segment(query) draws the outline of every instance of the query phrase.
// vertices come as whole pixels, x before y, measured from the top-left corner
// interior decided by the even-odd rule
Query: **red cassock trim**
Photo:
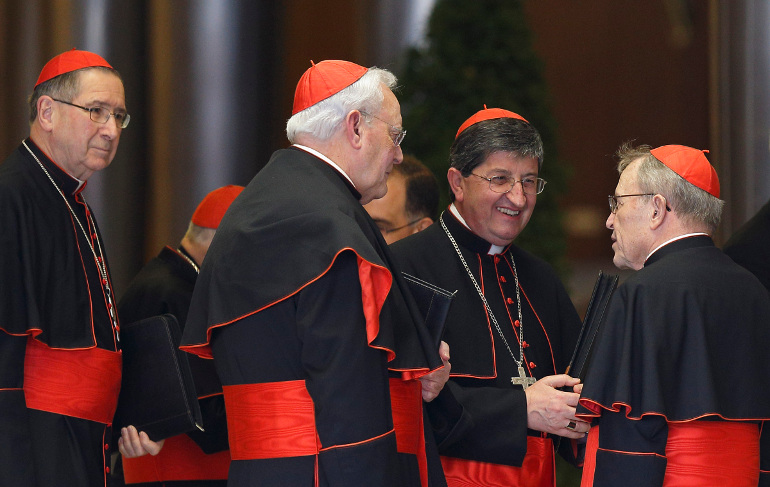
[[[124,478],[127,484],[151,482],[206,480],[227,480],[230,462],[230,451],[224,451],[212,454],[205,454],[196,443],[186,435],[179,435],[166,439],[160,453],[156,456],[148,455],[132,458],[123,458]]]
[[[231,456],[233,460],[247,460],[317,455],[325,449],[336,448],[349,445],[336,445],[324,448],[318,437],[315,424],[314,405],[303,380],[280,382],[223,386],[226,408]],[[391,404],[398,452],[417,455],[423,487],[427,486],[427,471],[422,414],[421,384],[416,381],[405,382],[399,379],[390,379]],[[363,442],[375,440],[385,435],[381,435]]]
[[[70,350],[52,349],[32,338],[27,341],[24,372],[24,389],[26,404],[28,408],[84,419],[110,425],[112,421],[117,405],[121,382],[122,356],[120,352],[113,352],[96,347],[82,350]]]
[[[691,421],[687,422],[668,423],[668,438],[665,452],[667,461],[663,487],[694,487],[706,485],[724,487],[755,487],[759,481],[759,428],[757,424],[752,423],[717,421]],[[589,432],[581,487],[593,487],[596,465],[596,454],[599,447],[599,426],[593,426]],[[654,453],[645,453],[617,451],[614,453],[632,455],[650,455]]]
[[[469,487],[473,486],[496,487],[555,487],[555,460],[552,439],[527,436],[527,451],[521,467],[517,467],[442,456],[441,460],[447,481],[448,487]]]
[[[362,290],[362,299],[363,309],[366,321],[367,337],[368,344],[371,345],[379,333],[380,324],[379,319],[380,313],[391,287],[392,281],[392,277],[390,271],[385,268],[369,262],[357,254],[357,258],[359,278]],[[395,357],[395,353],[391,350],[385,349],[388,357],[388,361],[392,361]]]

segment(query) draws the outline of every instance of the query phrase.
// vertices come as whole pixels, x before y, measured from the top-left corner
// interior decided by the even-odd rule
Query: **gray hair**
[[[207,247],[211,242],[216,232],[216,229],[201,227],[190,222],[187,230],[184,236],[197,244]]]
[[[494,153],[501,152],[510,153],[520,157],[532,157],[538,160],[538,170],[542,169],[543,159],[543,146],[541,138],[537,130],[529,123],[519,119],[511,118],[499,118],[482,121],[472,125],[464,130],[455,140],[450,148],[449,160],[450,166],[459,170],[464,177],[468,177],[474,169]],[[450,192],[450,199],[454,202],[454,194]]]
[[[371,114],[375,114],[381,109],[384,98],[381,88],[381,83],[392,90],[396,87],[397,79],[391,72],[380,68],[372,67],[360,78],[355,82],[337,93],[294,115],[287,121],[286,129],[287,139],[294,144],[297,136],[304,133],[323,141],[330,139],[340,128],[347,114],[354,110],[359,110]]]
[[[647,145],[633,146],[630,142],[626,142],[617,151],[618,164],[617,169],[620,175],[633,161],[640,160],[637,176],[637,182],[641,193],[649,193],[660,194],[665,197],[670,208],[676,211],[679,216],[688,221],[707,225],[710,234],[714,233],[720,222],[724,201],[699,188],[687,181],[656,158],[650,152],[652,147]]]
[[[80,73],[86,70],[95,69],[111,73],[118,77],[122,81],[120,74],[114,69],[102,66],[94,66],[64,73],[39,84],[28,98],[29,114],[29,124],[34,123],[38,115],[37,108],[37,103],[41,96],[45,96],[66,101],[70,101],[78,95],[80,91]]]

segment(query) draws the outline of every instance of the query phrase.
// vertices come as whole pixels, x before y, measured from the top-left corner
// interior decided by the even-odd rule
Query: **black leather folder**
[[[425,319],[425,323],[434,341],[436,348],[438,348],[442,337],[448,312],[453,298],[457,291],[450,292],[421,279],[406,273],[401,273],[407,283],[420,311]]]
[[[618,284],[618,275],[606,275],[600,271],[589,302],[575,349],[566,373],[573,377],[583,380],[590,360],[593,343],[598,335],[604,321],[608,304]]]
[[[133,424],[139,431],[145,431],[152,440],[156,441],[197,429],[203,430],[200,408],[186,353],[179,349],[181,333],[176,318],[170,314],[163,314],[135,322],[121,327],[121,344],[123,352],[123,366],[121,390],[114,424],[119,428]]]

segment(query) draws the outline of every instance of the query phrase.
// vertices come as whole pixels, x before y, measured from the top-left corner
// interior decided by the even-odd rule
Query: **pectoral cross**
[[[527,377],[524,368],[520,365],[518,368],[519,377],[512,377],[511,381],[513,385],[521,385],[524,390],[525,390],[536,382],[536,379],[533,377]]]

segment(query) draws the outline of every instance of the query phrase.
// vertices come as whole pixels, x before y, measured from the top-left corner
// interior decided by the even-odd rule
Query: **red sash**
[[[552,439],[546,438],[527,436],[527,451],[521,467],[517,467],[442,456],[441,459],[447,482],[449,487],[515,487],[555,487],[555,460]]]
[[[691,421],[683,423],[668,423],[668,439],[665,452],[667,461],[663,487],[713,486],[728,487],[756,487],[759,480],[759,426],[752,423],[721,421]],[[596,463],[596,453],[599,446],[599,426],[595,426],[589,431],[582,482],[580,486],[593,486]]]
[[[323,450],[318,437],[315,424],[314,405],[303,380],[282,382],[223,386],[226,407],[231,457],[235,460],[244,460],[316,455]],[[425,452],[422,412],[421,386],[418,381],[404,381],[400,379],[390,379],[391,405],[398,452],[418,455],[422,486],[427,486],[427,464]]]
[[[27,342],[24,371],[24,391],[27,408],[34,409],[84,419],[110,425],[116,409],[120,389],[122,357],[120,352],[113,352],[96,347],[82,350],[72,350],[52,349],[30,337]]]
[[[225,480],[228,476],[230,460],[229,451],[224,451],[213,454],[206,454],[186,435],[179,435],[166,439],[160,453],[156,456],[148,455],[132,458],[123,458],[124,476],[126,484],[172,481],[210,480]]]
[[[666,447],[667,464],[663,487],[684,486],[711,486],[730,487],[757,486],[759,481],[759,428],[757,424],[750,423],[719,421],[693,421],[685,423],[668,423],[668,439]]]

